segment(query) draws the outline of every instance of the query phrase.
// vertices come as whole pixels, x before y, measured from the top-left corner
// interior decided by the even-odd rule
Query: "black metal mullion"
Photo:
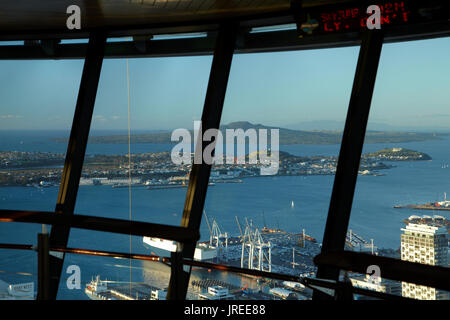
[[[38,233],[38,243],[37,247],[38,259],[38,289],[37,300],[47,300],[49,296],[50,273],[49,270],[49,236],[47,232],[43,233]]]
[[[372,97],[384,36],[382,30],[368,30],[364,32],[357,65],[342,141],[332,193],[322,246],[322,253],[344,250],[345,241],[360,162]],[[332,280],[338,280],[340,268],[325,266],[318,266],[317,277]],[[323,294],[316,291],[313,298],[325,298]]]
[[[0,210],[0,221],[11,222],[39,223],[52,225],[56,228],[60,226],[72,228],[79,228],[81,229],[115,233],[140,236],[148,236],[155,237],[182,242],[190,242],[199,240],[199,233],[193,232],[183,227],[128,220],[84,215],[80,214],[70,214],[65,213],[55,214],[51,212],[8,210]]]
[[[221,116],[224,102],[232,59],[236,43],[238,23],[231,23],[220,26],[217,38],[210,74],[201,121],[202,121],[202,133],[209,129],[219,129]],[[202,215],[211,169],[211,164],[203,162],[200,164],[193,164],[190,176],[181,226],[189,229],[194,233],[198,232],[200,227]],[[189,282],[190,272],[183,272],[181,264],[179,272],[173,272],[177,277],[171,277],[169,287],[167,299],[185,299]],[[193,259],[196,242],[180,244],[180,246],[182,258]],[[206,143],[202,142],[202,147],[200,151],[203,153]],[[175,283],[181,279],[182,283]]]
[[[67,150],[64,168],[55,211],[56,213],[73,214],[87,144],[95,101],[100,74],[103,60],[106,41],[106,36],[102,33],[95,33],[90,36],[83,71],[76,106],[70,137]],[[62,268],[64,261],[64,256],[63,254],[58,257],[50,254],[50,276],[51,280],[49,298],[56,299]],[[70,226],[65,226],[57,225],[52,227],[50,235],[50,246],[66,247],[69,238]]]

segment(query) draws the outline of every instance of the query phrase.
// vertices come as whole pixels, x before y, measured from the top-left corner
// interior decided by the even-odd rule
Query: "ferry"
[[[167,296],[167,289],[161,289],[141,283],[133,283],[130,289],[129,283],[126,285],[116,285],[108,286],[109,281],[101,280],[97,274],[96,278],[87,283],[85,287],[85,294],[92,300],[165,300]],[[119,281],[114,283],[120,283]]]
[[[198,243],[194,252],[194,260],[200,261],[209,260],[213,259],[217,257],[217,248],[211,246],[207,243]],[[174,252],[177,250],[177,245],[176,241],[167,240],[153,237],[143,237],[143,242],[151,247],[160,249],[165,251]]]
[[[86,295],[92,300],[112,300],[111,295],[108,291],[107,281],[101,281],[98,275],[97,275],[95,279],[96,280],[92,279],[89,283],[86,284],[85,291]]]

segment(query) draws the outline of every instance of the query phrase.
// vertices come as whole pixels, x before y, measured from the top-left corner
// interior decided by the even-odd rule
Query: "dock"
[[[145,284],[134,284],[130,290],[130,285],[120,285],[114,286],[110,285],[107,290],[98,292],[92,292],[88,295],[96,300],[152,300],[152,291],[156,291],[161,289]]]
[[[395,205],[394,208],[402,209],[406,208],[406,209],[425,210],[439,210],[450,211],[450,207],[439,206],[435,206],[435,205],[431,203],[429,204],[425,204],[411,205],[413,204],[407,205]]]

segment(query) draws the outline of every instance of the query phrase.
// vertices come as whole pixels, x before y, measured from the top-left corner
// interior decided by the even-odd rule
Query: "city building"
[[[430,265],[448,267],[448,236],[447,229],[440,226],[436,226],[431,223],[427,224],[420,224],[410,223],[404,228],[402,228],[401,241],[401,259],[407,261]],[[402,296],[407,297],[424,300],[437,300],[448,299],[447,293],[434,288],[406,282],[402,282]]]

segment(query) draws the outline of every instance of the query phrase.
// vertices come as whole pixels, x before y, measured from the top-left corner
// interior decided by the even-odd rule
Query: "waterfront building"
[[[447,229],[443,227],[432,224],[423,224],[409,223],[406,228],[402,228],[401,241],[401,259],[407,261],[438,266],[448,267],[448,250]],[[414,284],[406,282],[402,282],[402,296],[412,298],[423,300],[437,300],[448,299],[448,294],[430,287]]]
[[[208,292],[206,293],[202,293],[198,296],[200,300],[234,300],[234,295],[230,294],[228,289],[221,286],[210,286],[212,287],[208,287]]]

